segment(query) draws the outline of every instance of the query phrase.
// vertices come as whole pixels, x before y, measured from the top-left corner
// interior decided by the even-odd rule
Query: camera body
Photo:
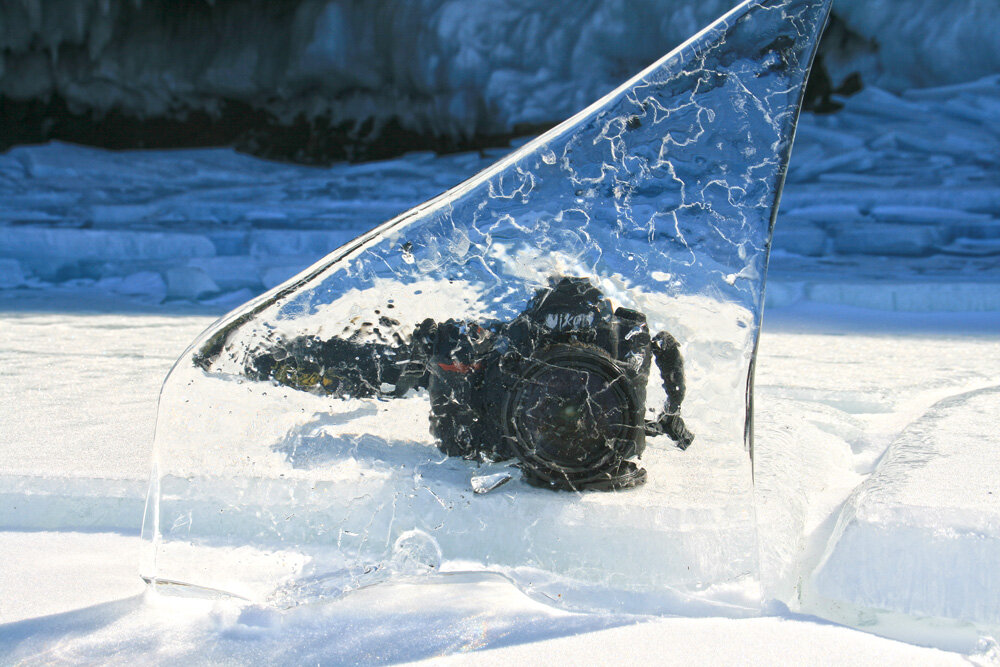
[[[652,358],[651,339],[645,314],[624,308],[613,310],[610,302],[585,279],[563,278],[549,288],[539,291],[520,315],[510,322],[487,326],[454,320],[438,323],[427,320],[418,329],[411,343],[424,349],[431,406],[430,425],[442,451],[451,456],[485,460],[518,459],[527,480],[535,485],[561,489],[620,489],[643,484],[646,472],[627,460],[642,454],[645,447],[646,390]]]
[[[430,429],[445,454],[480,461],[516,460],[528,482],[545,488],[569,490],[620,490],[644,484],[646,472],[631,460],[644,453],[646,436],[667,435],[683,450],[695,439],[679,413],[686,389],[679,343],[665,331],[652,338],[643,312],[617,307],[585,278],[558,277],[537,292],[520,314],[508,322],[479,323],[452,319],[439,323],[427,318],[414,331],[408,342],[366,342],[353,338],[303,336],[277,342],[247,355],[246,376],[331,396],[398,398],[413,389],[427,388],[430,400]],[[667,399],[657,419],[645,420],[647,387],[652,361],[656,362]],[[390,328],[400,323],[387,320],[383,324]]]

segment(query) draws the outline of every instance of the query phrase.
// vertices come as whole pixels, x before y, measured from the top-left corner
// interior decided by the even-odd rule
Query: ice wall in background
[[[185,119],[226,116],[226,123],[212,128],[217,144],[237,141],[254,153],[296,158],[295,152],[345,157],[315,143],[371,143],[381,137],[398,144],[402,135],[443,138],[460,145],[463,138],[497,136],[553,124],[609,91],[734,4],[731,0],[585,0],[581,2],[531,0],[514,4],[500,0],[439,0],[334,2],[327,0],[174,3],[161,0],[110,3],[103,0],[0,0],[0,94],[12,101],[34,101],[23,114],[58,118],[32,130],[41,138],[88,139],[86,128],[59,134],[59,114],[88,114],[119,110],[124,117]],[[834,10],[839,22],[822,50],[834,84],[852,71],[860,71],[865,82],[893,90],[966,81],[1000,71],[1000,10],[995,2],[927,0],[880,1],[840,0]],[[177,130],[176,145],[213,144],[197,126]],[[25,124],[8,117],[8,127],[0,130],[0,146],[14,142]],[[129,142],[129,133],[116,123],[112,137],[94,137],[92,143]],[[164,145],[165,127],[128,145]],[[276,125],[293,130],[263,140],[254,128]]]
[[[222,149],[117,152],[55,143],[44,146],[21,146],[0,156],[0,287],[95,284],[116,293],[153,299],[241,302],[276,285],[363,232],[475,174],[508,152],[508,148],[442,155],[415,152],[393,160],[317,168],[263,161]],[[1000,136],[1000,79],[996,76],[957,86],[909,91],[899,96],[871,87],[845,100],[845,109],[833,115],[803,114],[799,123],[769,266],[768,305],[787,304],[800,299],[902,310],[992,309],[1000,307],[1000,292],[978,284],[1000,274]],[[831,268],[863,280],[875,277],[922,282],[960,278],[964,284],[951,293],[937,286],[875,290],[860,285],[827,284]]]

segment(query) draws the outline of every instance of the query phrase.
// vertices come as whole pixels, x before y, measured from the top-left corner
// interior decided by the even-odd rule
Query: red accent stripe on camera
[[[457,362],[453,364],[438,363],[438,365],[442,370],[452,372],[467,373],[474,370],[478,370],[481,366],[481,363],[467,364]]]

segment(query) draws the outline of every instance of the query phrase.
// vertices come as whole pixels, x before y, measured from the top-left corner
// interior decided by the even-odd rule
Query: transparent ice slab
[[[363,235],[289,281],[227,315],[200,336],[172,369],[160,396],[153,473],[144,525],[147,546],[143,576],[164,586],[225,593],[282,605],[328,597],[387,579],[470,571],[498,573],[538,598],[572,607],[676,612],[716,605],[752,610],[760,599],[752,486],[752,379],[769,245],[806,78],[830,6],[827,0],[746,1],[613,92],[466,182]],[[532,462],[555,460],[587,438],[558,436],[605,428],[619,433],[584,469],[645,470],[645,484],[604,491],[576,482],[555,490],[531,481]],[[459,456],[429,424],[438,404],[460,409],[466,399],[474,420]],[[650,364],[651,335],[669,333],[682,360],[686,397]],[[695,439],[685,451],[676,446],[677,432],[649,431],[643,448],[622,445],[652,419],[679,412]],[[537,368],[562,374],[567,386],[602,373],[622,374],[573,398],[538,379]],[[531,444],[512,458],[503,448],[544,431],[555,433],[549,459]],[[477,385],[475,400],[442,394],[441,383],[461,375]],[[559,431],[562,417],[538,408],[554,397],[577,415],[577,431]],[[575,300],[548,298],[564,278],[592,289]],[[440,351],[441,335],[426,337],[427,327],[459,333],[455,349]],[[603,371],[566,370],[581,348]],[[510,332],[533,312],[530,346]],[[531,403],[510,398],[545,385]],[[505,367],[511,349],[521,355],[519,365]],[[559,343],[569,357],[544,357]]]

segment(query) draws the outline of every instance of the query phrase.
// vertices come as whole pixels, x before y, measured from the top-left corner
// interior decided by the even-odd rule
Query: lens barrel
[[[636,453],[637,439],[643,438],[643,404],[636,392],[634,382],[623,367],[598,347],[575,344],[557,344],[531,355],[512,384],[501,405],[501,420],[508,443],[521,462],[527,480],[539,486],[570,490],[628,488],[645,482],[645,471],[625,460]]]

